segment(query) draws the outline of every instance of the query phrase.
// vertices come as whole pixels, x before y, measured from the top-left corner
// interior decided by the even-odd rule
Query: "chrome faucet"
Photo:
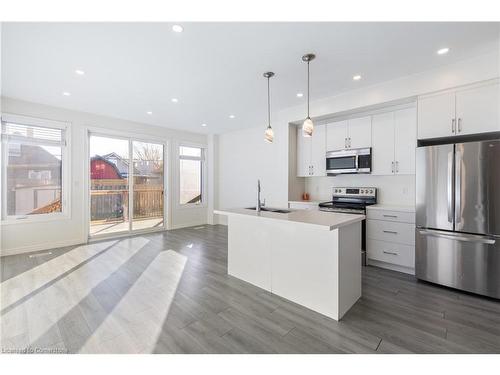
[[[260,212],[261,210],[261,200],[260,196],[261,190],[260,179],[258,179],[257,188],[257,199],[256,212]]]

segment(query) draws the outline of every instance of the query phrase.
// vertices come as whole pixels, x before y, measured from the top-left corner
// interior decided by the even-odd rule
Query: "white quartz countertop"
[[[332,230],[358,222],[360,222],[365,219],[365,215],[347,214],[341,213],[325,212],[317,210],[289,210],[289,213],[278,213],[266,211],[257,212],[253,210],[242,208],[231,209],[215,210],[214,213],[222,215],[241,215],[269,220],[278,220],[287,221],[293,223],[300,223],[318,226],[326,230]]]
[[[374,209],[391,211],[410,212],[415,212],[415,206],[405,205],[401,205],[381,204],[374,204],[376,205],[371,205],[367,206],[367,210],[370,209]]]

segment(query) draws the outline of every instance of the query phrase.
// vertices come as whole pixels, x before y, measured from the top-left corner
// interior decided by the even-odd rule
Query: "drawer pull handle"
[[[383,253],[393,255],[399,255],[397,253],[393,252],[385,251],[384,249]]]
[[[396,218],[399,216],[395,215],[383,214],[383,217]]]
[[[384,233],[397,234],[399,233],[395,231],[393,231],[387,230],[383,230]]]

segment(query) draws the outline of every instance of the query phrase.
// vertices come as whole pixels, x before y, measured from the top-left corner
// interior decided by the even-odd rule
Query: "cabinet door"
[[[314,127],[314,131],[312,137],[310,138],[312,141],[311,159],[312,173],[313,176],[326,176],[326,125],[318,125]]]
[[[348,122],[348,144],[349,148],[364,148],[371,147],[371,141],[372,143],[371,134],[372,131],[371,126],[371,115],[366,117],[351,119]]]
[[[339,121],[337,122],[330,123],[326,125],[326,151],[332,151],[341,150],[346,148],[346,141],[348,134],[348,121]]]
[[[312,137],[303,137],[300,125],[297,129],[297,177],[305,177],[310,176],[311,168],[310,169],[311,163],[311,151]]]
[[[395,170],[396,174],[415,174],[415,161],[416,139],[416,108],[406,108],[408,109],[399,110],[394,112],[394,135],[395,141],[394,152],[396,165],[395,166]]]
[[[372,116],[372,175],[389,175],[393,174],[394,152],[394,112],[389,112],[387,113],[380,114]]]
[[[455,93],[453,92],[446,93],[418,99],[418,139],[426,139],[431,138],[446,137],[455,135],[453,129],[457,127],[453,122],[455,118]]]
[[[500,99],[498,83],[456,92],[456,107],[457,129],[457,134],[462,135],[498,131],[500,130],[499,117]]]

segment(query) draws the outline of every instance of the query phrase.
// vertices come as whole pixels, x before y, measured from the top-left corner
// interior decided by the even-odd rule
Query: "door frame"
[[[84,197],[84,209],[85,237],[87,242],[91,242],[106,239],[125,237],[168,230],[171,226],[170,221],[170,197],[172,193],[172,187],[169,188],[170,174],[169,161],[170,139],[151,136],[150,137],[131,132],[125,132],[96,127],[90,126],[84,126],[84,132],[85,136],[84,143],[85,166],[83,179],[85,192]],[[90,226],[91,208],[90,203],[91,199],[90,182],[90,135],[128,140],[129,144],[129,157],[131,154],[133,141],[157,144],[163,145],[163,226],[137,230],[132,230],[133,212],[133,179],[129,179],[129,208],[129,228],[127,231],[90,236]],[[133,167],[133,163],[129,163],[129,176],[133,176],[130,172]]]

